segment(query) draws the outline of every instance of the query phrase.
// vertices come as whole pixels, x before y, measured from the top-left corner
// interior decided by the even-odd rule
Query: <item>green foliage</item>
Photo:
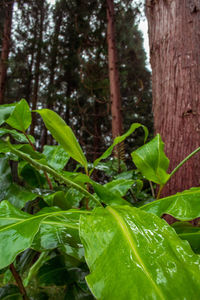
[[[125,140],[139,127],[143,128],[147,138],[147,128],[139,124],[133,124],[123,136],[117,138],[107,151],[92,163],[88,163],[83,152],[72,131],[58,115],[48,110],[39,111],[47,127],[59,143],[59,146],[45,146],[43,153],[37,152],[26,132],[30,122],[29,109],[24,99],[14,106],[14,110],[5,117],[5,110],[0,108],[0,118],[9,125],[13,124],[15,131],[11,127],[2,130],[0,146],[0,240],[0,266],[3,286],[0,290],[3,299],[7,297],[21,299],[21,290],[13,287],[14,278],[9,270],[9,265],[13,264],[21,277],[31,299],[48,299],[49,289],[56,286],[64,299],[144,299],[147,295],[154,299],[196,299],[199,294],[200,279],[199,256],[195,253],[200,253],[199,235],[200,231],[198,226],[195,228],[187,222],[200,217],[199,195],[200,189],[194,188],[156,201],[148,192],[148,179],[163,187],[172,175],[167,173],[169,162],[164,152],[164,145],[159,135],[132,153],[132,157],[137,169],[127,170],[125,164],[121,173],[117,174],[117,169],[111,165],[116,161],[109,158],[115,145]],[[168,214],[183,222],[171,226],[161,218],[164,214]],[[67,169],[70,156],[79,163],[73,172]],[[91,171],[106,172],[107,180],[102,182]],[[180,165],[200,150],[197,149],[183,161]],[[81,163],[86,173],[78,172]],[[38,292],[32,292],[34,285],[41,290]],[[11,144],[7,135],[11,136],[14,142]],[[20,113],[23,105],[26,113]],[[21,117],[20,124],[16,122]],[[99,161],[107,159],[104,163]]]
[[[63,148],[67,153],[67,154],[81,164],[85,169],[87,172],[87,161],[85,156],[73,132],[70,127],[66,124],[62,118],[54,112],[50,110],[46,109],[41,109],[43,110],[37,110],[37,111],[42,117],[46,127],[51,133],[52,135],[55,139]]]

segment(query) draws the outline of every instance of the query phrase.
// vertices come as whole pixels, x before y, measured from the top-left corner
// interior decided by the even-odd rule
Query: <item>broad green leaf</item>
[[[31,112],[28,104],[25,99],[22,99],[21,101],[17,103],[12,113],[8,119],[6,121],[7,124],[16,129],[20,131],[25,132],[28,128],[30,125],[32,120],[31,116]]]
[[[6,195],[7,195],[7,191],[10,186],[12,182],[12,179],[10,167],[8,162],[8,158],[6,157],[1,157],[0,160],[0,201],[4,199],[5,199]]]
[[[41,215],[37,216],[35,215],[33,216],[21,211],[13,206],[7,201],[2,201],[0,205],[0,240],[3,241],[0,245],[0,269],[1,269],[12,263],[17,255],[21,252],[30,247],[33,239],[39,228],[40,222],[45,216]]]
[[[200,254],[200,227],[194,226],[192,226],[192,224],[185,222],[177,222],[171,225],[174,228],[181,239],[186,240],[188,241],[194,252]]]
[[[163,300],[170,299],[182,299],[189,300],[198,298],[200,291],[200,257],[194,254],[188,243],[180,239],[172,228],[163,220],[152,214],[148,214],[136,208],[124,207],[116,207],[98,208],[94,210],[92,214],[81,216],[80,221],[80,235],[85,251],[85,257],[91,273],[86,278],[89,287],[94,295],[98,299],[114,300],[118,299],[122,300],[153,299]]]
[[[45,145],[47,146],[44,146],[43,154],[45,155],[47,161],[49,166],[50,166],[56,170],[61,170],[64,168],[68,161],[70,157],[68,153],[67,154],[63,148],[64,147],[58,146],[51,146]]]
[[[69,283],[69,274],[67,268],[65,264],[64,258],[61,256],[57,256],[53,258],[44,263],[44,265],[39,269],[37,274],[38,284],[42,286],[56,285],[58,286],[65,285],[68,281]]]
[[[137,128],[142,127],[145,133],[145,139],[144,137],[145,142],[148,136],[148,129],[144,126],[138,123],[133,123],[127,132],[121,136],[115,138],[113,143],[99,158],[94,161],[94,167],[96,167],[99,163],[101,160],[105,159],[109,156],[110,156],[113,150],[116,145],[122,142],[137,129]]]
[[[59,173],[57,172],[53,169],[44,164],[43,164],[36,160],[31,158],[30,155],[28,155],[25,153],[16,149],[10,144],[8,143],[10,150],[13,153],[27,162],[37,170],[45,172],[51,175],[52,176],[61,183],[63,184],[63,183],[78,190],[82,193],[87,197],[92,200],[95,204],[99,206],[101,205],[98,199],[88,192],[85,188],[73,181],[63,176]]]
[[[110,190],[106,187],[98,183],[93,181],[92,184],[93,187],[95,192],[100,199],[102,203],[109,205],[131,205],[131,204],[120,196],[120,192],[119,195],[114,192]]]
[[[71,157],[82,165],[87,171],[87,161],[85,156],[73,132],[71,129],[58,114],[48,109],[42,109],[37,111],[42,117],[45,124],[45,125],[55,139],[65,150]]]
[[[11,184],[7,190],[4,197],[4,200],[8,200],[11,204],[20,209],[23,208],[28,201],[31,201],[37,198],[38,196],[38,195],[16,184]]]
[[[26,202],[33,200],[37,197],[37,195],[26,189],[16,184],[12,183],[12,178],[10,166],[7,157],[2,157],[4,158],[0,158],[0,201],[4,200],[8,200],[11,203],[18,208],[23,208]]]
[[[52,208],[45,208],[35,215],[31,215],[20,210],[11,205],[8,201],[2,201],[0,204],[0,240],[3,241],[0,245],[0,269],[4,268],[13,262],[15,258],[18,254],[26,249],[31,247],[34,237],[38,232],[40,235],[40,240],[42,240],[42,234],[39,233],[40,225],[42,229],[46,226],[50,226],[54,228],[54,234],[57,234],[57,243],[62,234],[63,234],[63,239],[65,242],[70,241],[72,244],[74,241],[74,246],[76,245],[76,241],[74,236],[78,236],[78,230],[77,219],[80,214],[89,213],[87,212],[81,212],[77,210],[71,211],[62,211],[58,209],[56,210]],[[42,246],[46,247],[46,243],[50,244],[52,240],[48,241],[44,235],[45,242]],[[56,227],[60,227],[60,233],[55,230]],[[75,234],[72,237],[72,231]],[[63,229],[64,233],[61,232]]]
[[[21,300],[23,299],[19,289],[16,285],[15,285],[10,284],[6,285],[0,288],[0,300]]]
[[[1,125],[8,119],[10,115],[13,111],[15,109],[16,103],[14,103],[10,104],[0,105],[0,125]]]
[[[129,179],[116,179],[118,180],[114,180],[106,184],[104,184],[104,188],[105,187],[111,192],[122,197],[126,195],[127,192],[135,182],[135,180]]]
[[[0,137],[1,137],[7,134],[11,135],[15,140],[21,143],[28,143],[27,139],[23,133],[20,133],[15,130],[13,130],[5,128],[0,128]],[[33,136],[29,135],[28,136],[28,137],[33,144],[35,143],[35,140]]]
[[[83,259],[83,247],[80,240],[79,235],[79,221],[80,215],[90,213],[86,211],[81,211],[76,209],[72,209],[55,216],[54,217],[53,213],[59,212],[59,209],[51,208],[46,208],[42,210],[42,213],[51,213],[52,211],[52,216],[50,216],[44,220],[41,224],[40,228],[34,239],[31,247],[38,251],[42,251],[49,250],[57,248],[62,248],[63,251],[69,255],[73,256],[77,258]]]
[[[170,176],[167,172],[168,167],[169,165],[169,161],[164,152],[164,143],[163,143],[159,134],[157,134],[155,138],[148,143],[144,145],[131,153],[133,161],[136,166],[146,179],[154,182],[161,185],[162,186],[167,182],[170,177]]]
[[[66,195],[67,193],[63,191],[58,191],[51,193],[47,195],[42,196],[45,202],[50,206],[56,206],[60,208],[61,209],[66,210],[72,207],[71,203],[68,200]]]
[[[158,200],[156,200],[152,202],[140,207],[141,210],[155,214],[160,217],[164,214],[168,214],[174,217],[179,220],[184,221],[188,221],[200,217],[200,188],[191,188],[190,190],[186,190],[183,192]]]

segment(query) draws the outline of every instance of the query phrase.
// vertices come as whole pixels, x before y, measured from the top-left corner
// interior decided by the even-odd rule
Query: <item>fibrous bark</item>
[[[2,47],[0,63],[0,104],[3,104],[4,102],[4,98],[6,83],[7,72],[8,64],[8,60],[10,48],[11,36],[11,29],[12,19],[13,5],[14,1],[6,1],[5,4],[5,15],[3,32]]]
[[[146,12],[148,20],[150,45],[150,53],[152,70],[153,104],[155,131],[160,133],[165,143],[165,151],[170,160],[170,171],[185,157],[196,148],[200,146],[200,88],[199,84],[200,80],[200,2],[196,0],[146,0]],[[199,165],[200,159],[200,155],[196,155],[183,166],[174,176],[169,182],[163,191],[162,196],[169,195],[200,184],[200,170]]]
[[[121,100],[119,82],[119,74],[117,64],[117,57],[116,48],[115,37],[114,14],[114,5],[113,0],[107,0],[107,32],[108,54],[109,73],[110,87],[111,106],[112,122],[112,135],[113,139],[118,136],[122,134],[122,121],[121,104]]]

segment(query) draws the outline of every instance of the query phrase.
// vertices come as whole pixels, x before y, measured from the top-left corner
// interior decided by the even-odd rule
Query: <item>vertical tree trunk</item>
[[[4,96],[5,92],[6,80],[8,64],[8,60],[10,47],[11,37],[12,14],[13,10],[13,5],[14,1],[7,1],[5,4],[5,12],[4,27],[3,31],[2,48],[0,64],[0,104],[3,104],[4,102]]]
[[[44,1],[40,1],[39,5],[38,3],[40,15],[40,20],[39,35],[37,51],[35,67],[35,74],[33,91],[32,110],[35,110],[37,106],[38,98],[39,83],[40,75],[41,54],[42,50],[43,34],[44,13]],[[34,131],[36,124],[36,114],[33,114],[32,119],[32,121],[30,133],[33,135],[34,135]]]
[[[200,5],[199,1],[191,0],[160,0],[154,1],[150,0],[146,0],[146,11],[149,27],[150,49],[152,71],[153,99],[153,108],[156,133],[160,133],[165,143],[165,147],[166,153],[170,160],[170,171],[186,156],[200,145],[200,90],[199,86],[200,78]],[[199,165],[200,159],[200,155],[196,155],[181,168],[169,182],[163,191],[162,196],[169,195],[191,187],[200,185],[200,170]]]
[[[111,103],[112,125],[112,135],[113,139],[118,136],[122,134],[123,129],[122,128],[122,122],[121,99],[120,93],[119,78],[119,74],[117,64],[117,57],[116,48],[115,37],[114,14],[114,4],[113,0],[107,0],[107,32],[108,54],[109,75],[110,85],[110,91]]]

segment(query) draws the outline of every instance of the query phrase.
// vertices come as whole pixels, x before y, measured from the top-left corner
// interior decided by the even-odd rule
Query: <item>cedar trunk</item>
[[[108,54],[109,75],[110,85],[110,90],[111,104],[112,126],[112,135],[113,139],[122,134],[122,121],[121,100],[120,94],[119,79],[119,74],[117,64],[117,57],[116,48],[115,37],[114,14],[114,5],[113,0],[107,0],[107,32]]]
[[[9,2],[5,3],[5,12],[4,27],[3,31],[2,48],[0,63],[0,104],[3,104],[4,102],[4,98],[6,82],[7,72],[8,64],[8,60],[10,48],[11,36],[11,29],[12,19],[13,5],[14,1],[7,1]]]
[[[150,52],[152,71],[153,105],[155,132],[160,133],[165,143],[165,151],[170,160],[170,171],[185,157],[196,148],[200,146],[200,45],[200,2],[193,0],[160,0],[154,1],[150,0],[146,0],[146,12],[149,26]],[[170,195],[200,184],[200,155],[198,154],[188,161],[172,178],[163,190],[162,196]]]

